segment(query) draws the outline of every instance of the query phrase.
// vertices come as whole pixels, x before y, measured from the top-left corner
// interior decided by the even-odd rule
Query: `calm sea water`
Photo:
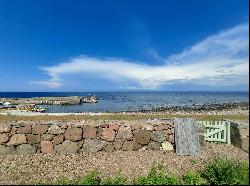
[[[217,103],[249,102],[249,92],[0,92],[0,97],[10,97],[15,98],[53,96],[85,96],[89,94],[93,95],[94,94],[100,98],[99,102],[94,104],[85,103],[81,105],[65,106],[45,106],[48,112],[112,112],[129,111],[133,111],[143,109],[147,109],[165,106],[182,106],[186,105],[190,106],[194,104]]]

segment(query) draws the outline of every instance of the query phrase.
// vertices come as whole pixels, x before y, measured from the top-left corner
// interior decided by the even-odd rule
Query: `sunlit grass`
[[[192,118],[198,120],[217,121],[229,119],[227,120],[247,120],[249,119],[249,115],[195,115],[165,114],[145,114],[141,115],[137,114],[115,114],[113,115],[102,115],[98,116],[82,115],[78,115],[58,116],[18,116],[4,115],[0,115],[0,120],[1,122],[12,121],[21,121],[19,120],[28,121],[70,121],[91,120],[135,120],[146,119],[165,118],[172,118],[176,117],[183,118],[183,117],[187,118]]]

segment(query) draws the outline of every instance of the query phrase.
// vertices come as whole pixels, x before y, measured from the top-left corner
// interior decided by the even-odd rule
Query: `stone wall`
[[[174,128],[172,120],[163,120],[159,122],[148,122],[146,121],[139,123],[116,121],[93,123],[95,124],[77,123],[44,123],[40,122],[36,123],[32,122],[24,123],[25,122],[9,123],[0,123],[0,155],[20,154],[21,155],[38,153],[47,154],[51,154],[55,153],[62,154],[79,153],[84,151],[89,152],[94,152],[101,151],[112,152],[118,150],[131,151],[147,149],[158,150],[174,150]]]
[[[248,122],[234,121],[230,121],[230,129],[231,135],[230,133],[231,139],[231,144],[241,149],[246,152],[249,152],[249,120]]]

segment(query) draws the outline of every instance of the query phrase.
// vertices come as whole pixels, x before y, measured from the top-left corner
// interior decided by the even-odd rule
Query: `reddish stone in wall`
[[[85,127],[83,133],[83,138],[90,138],[95,139],[97,136],[97,132],[96,128],[92,126],[87,126],[89,127]]]
[[[151,134],[151,132],[147,130],[138,130],[140,131],[136,131],[133,133],[135,137],[135,141],[140,144],[148,144],[150,140]]]
[[[81,140],[82,138],[82,128],[70,127],[72,128],[68,128],[65,133],[64,135],[66,140],[77,141]]]
[[[55,145],[57,145],[63,142],[64,138],[64,135],[62,134],[58,135],[55,136],[53,141],[51,142]]]
[[[35,124],[32,126],[32,134],[40,134],[40,135],[47,132],[47,131],[49,127],[47,125],[43,125]]]
[[[28,141],[28,143],[33,144],[41,143],[40,142],[41,140],[40,135],[27,134],[26,136]]]
[[[17,145],[25,143],[27,143],[27,140],[25,135],[23,134],[15,134],[12,136],[11,137],[9,141],[6,145],[10,146],[11,145]]]
[[[32,131],[31,125],[26,125],[22,127],[16,129],[17,133],[24,134],[30,134]]]
[[[41,141],[41,153],[46,154],[50,154],[54,153],[54,149],[53,145],[51,141]]]
[[[155,130],[158,131],[166,130],[170,127],[168,125],[164,125],[163,124],[155,126]]]
[[[112,129],[116,131],[119,129],[119,125],[115,124],[110,124],[109,127],[109,129]]]
[[[112,140],[113,142],[115,138],[115,134],[116,134],[114,130],[111,128],[103,128],[102,133],[101,139],[111,142]]]
[[[7,133],[0,133],[0,144],[4,144],[4,143],[8,142],[9,138],[9,134]]]
[[[0,133],[2,133],[6,132],[6,133],[11,131],[11,126],[9,125],[0,125]]]

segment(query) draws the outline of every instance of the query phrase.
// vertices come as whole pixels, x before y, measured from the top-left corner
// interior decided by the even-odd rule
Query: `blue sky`
[[[249,0],[136,0],[73,0],[42,0],[38,1],[28,0],[0,0],[0,91],[129,91],[146,90],[187,91],[194,90],[245,91],[249,89],[249,40]]]

